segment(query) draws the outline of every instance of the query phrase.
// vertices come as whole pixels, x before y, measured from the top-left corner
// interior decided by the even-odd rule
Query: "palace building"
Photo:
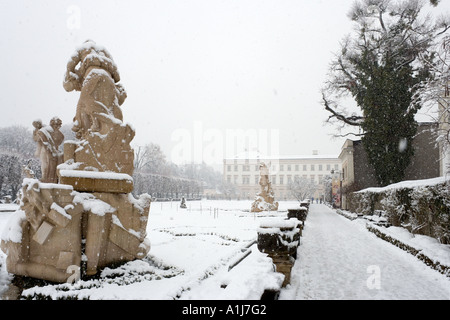
[[[341,170],[341,161],[337,155],[320,155],[316,150],[310,155],[274,156],[264,156],[257,153],[243,153],[231,158],[224,159],[223,164],[223,177],[226,182],[234,186],[236,191],[235,195],[240,199],[253,199],[260,190],[259,179],[260,175],[259,168],[259,163],[264,162],[269,169],[270,179],[275,196],[275,201],[286,200],[296,200],[289,190],[289,185],[296,177],[301,177],[312,180],[317,186],[315,193],[312,197],[315,199],[324,199],[325,195],[325,189],[323,183],[323,179],[327,176],[331,176],[333,172],[337,172]]]

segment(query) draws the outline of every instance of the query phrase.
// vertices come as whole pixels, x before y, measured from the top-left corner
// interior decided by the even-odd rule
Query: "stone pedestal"
[[[297,249],[300,244],[301,224],[298,220],[293,218],[286,220],[276,218],[262,221],[258,230],[258,248],[261,252],[266,253],[272,260],[276,268],[276,271],[284,274],[285,278],[282,286],[285,287],[290,281],[290,276],[291,270],[297,256]]]
[[[120,173],[87,171],[77,170],[59,170],[59,178],[61,183],[73,186],[74,190],[82,192],[96,192],[119,193],[129,193],[133,191],[133,178],[127,174]]]
[[[81,246],[81,224],[83,207],[74,200],[75,196],[71,186],[46,183],[42,183],[35,179],[24,179],[22,205],[9,222],[5,231],[2,235],[1,248],[7,255],[7,271],[10,273],[58,282],[65,282],[72,273],[67,271],[70,266],[80,266],[82,253]]]
[[[301,207],[293,209],[288,209],[288,212],[287,217],[290,218],[295,218],[302,222],[304,224],[305,221],[308,213],[308,208],[306,207],[301,206]]]

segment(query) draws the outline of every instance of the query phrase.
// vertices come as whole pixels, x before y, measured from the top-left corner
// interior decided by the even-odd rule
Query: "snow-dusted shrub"
[[[361,213],[365,215],[371,215],[377,210],[381,210],[385,212],[389,223],[393,226],[399,226],[407,229],[414,234],[421,234],[433,237],[439,240],[441,243],[450,244],[450,181],[443,178],[415,181],[407,181],[382,188],[370,188],[353,193],[348,196],[349,205],[350,211]]]
[[[394,226],[399,226],[408,227],[408,213],[411,207],[409,196],[409,189],[387,189],[383,194],[383,196],[380,202],[380,205],[386,213],[389,223]]]
[[[348,207],[349,211],[364,215],[373,215],[377,202],[379,201],[380,195],[376,193],[364,192],[362,193],[358,192],[355,192],[347,194],[347,199]]]
[[[442,243],[450,243],[450,184],[443,184],[445,185],[441,185],[413,188],[410,193],[411,203],[411,209],[409,217],[412,229],[411,232],[428,235],[438,239]]]

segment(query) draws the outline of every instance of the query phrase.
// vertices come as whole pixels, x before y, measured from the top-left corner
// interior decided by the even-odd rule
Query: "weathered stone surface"
[[[84,192],[99,192],[122,193],[129,193],[133,191],[133,178],[127,174],[123,174],[107,172],[81,171],[82,170],[60,170],[59,173],[61,183],[73,186],[74,190]]]
[[[2,236],[1,248],[7,255],[7,271],[14,274],[38,278],[58,282],[65,282],[70,275],[65,270],[61,270],[61,263],[60,258],[61,252],[65,252],[65,256],[71,253],[73,265],[80,266],[81,258],[81,224],[82,208],[74,200],[73,190],[70,186],[40,182],[36,179],[24,179],[22,191],[22,204],[19,210],[14,214]]]
[[[97,273],[98,269],[114,263],[144,258],[150,249],[150,244],[146,237],[146,229],[150,204],[150,197],[144,194],[137,200],[130,194],[94,193],[95,199],[109,205],[114,210],[109,210],[102,212],[89,211],[87,214],[86,247],[85,252],[87,259],[87,274],[90,275]]]
[[[41,225],[38,229],[34,235],[32,239],[41,245],[47,240],[50,234],[54,227],[54,226],[49,223],[45,221],[43,221]]]

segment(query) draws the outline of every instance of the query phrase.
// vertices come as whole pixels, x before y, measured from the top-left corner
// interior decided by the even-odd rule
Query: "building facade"
[[[316,199],[324,199],[325,188],[323,183],[326,176],[330,176],[332,172],[341,170],[341,161],[337,156],[319,155],[316,151],[311,155],[287,156],[273,156],[269,157],[256,154],[245,153],[231,158],[224,159],[223,164],[223,179],[229,184],[234,185],[236,192],[236,197],[240,199],[253,199],[260,190],[259,181],[259,165],[262,161],[268,166],[271,184],[275,194],[275,201],[286,200],[296,200],[290,191],[289,186],[297,177],[308,179],[316,184],[316,190],[312,197]]]
[[[439,132],[440,138],[439,145],[441,157],[440,175],[443,176],[450,174],[450,86],[448,82],[443,91],[442,97],[438,103],[439,117]]]
[[[339,157],[342,163],[342,170],[338,178],[342,180],[342,200],[343,208],[346,208],[346,193],[358,191],[370,187],[380,187],[375,177],[375,172],[369,162],[361,140],[354,141],[347,138],[342,148]],[[419,123],[418,130],[413,142],[414,154],[408,167],[406,168],[404,180],[416,180],[433,178],[441,176],[441,157],[439,148],[436,144],[434,132],[437,129],[438,123]]]

